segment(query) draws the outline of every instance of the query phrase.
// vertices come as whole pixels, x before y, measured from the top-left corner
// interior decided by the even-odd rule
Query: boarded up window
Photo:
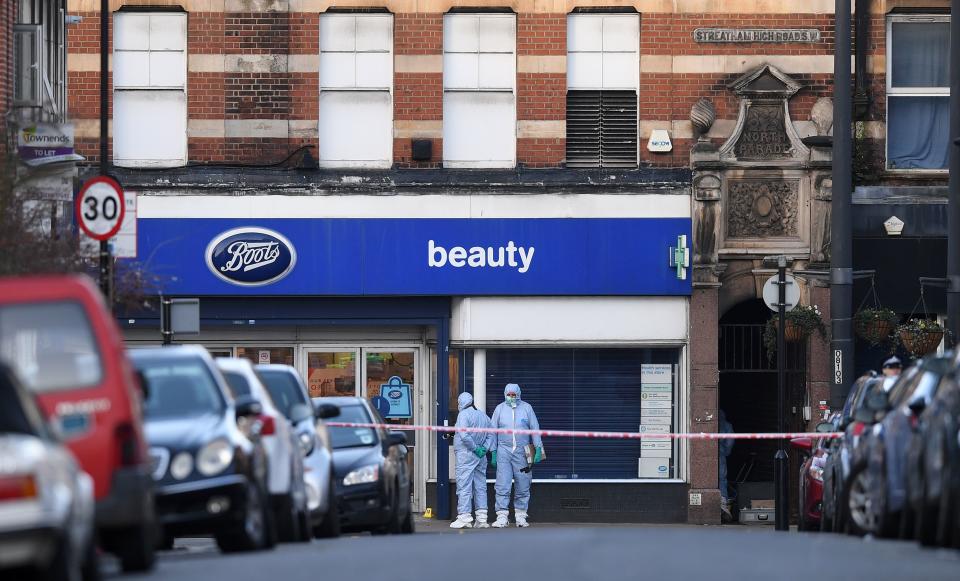
[[[513,14],[458,14],[444,15],[444,55],[443,158],[445,167],[487,168],[514,167],[516,157],[516,20]]]
[[[187,15],[182,13],[117,12],[114,18],[114,35],[113,73],[114,89],[113,138],[114,163],[119,166],[138,167],[173,167],[183,165],[187,162],[187,118],[186,73]]]
[[[359,167],[386,168],[391,166],[393,154],[393,135],[392,131],[393,111],[392,95],[393,83],[393,16],[388,14],[323,14],[320,21],[320,64],[319,161],[323,167]]]

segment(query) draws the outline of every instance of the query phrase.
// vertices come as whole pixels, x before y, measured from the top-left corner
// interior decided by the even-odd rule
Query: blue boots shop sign
[[[146,269],[160,277],[165,294],[188,296],[507,296],[690,295],[688,243],[692,224],[689,217],[658,217],[654,218],[481,218],[398,218],[394,219],[264,218],[253,224],[242,218],[139,218],[138,223],[138,254]]]
[[[221,279],[229,283],[242,286],[260,286],[270,284],[282,279],[295,267],[297,257],[294,246],[281,234],[265,228],[246,227],[233,229],[222,233],[210,242],[206,250],[206,263],[211,272]]]

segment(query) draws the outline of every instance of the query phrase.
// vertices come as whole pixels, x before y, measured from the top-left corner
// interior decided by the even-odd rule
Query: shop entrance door
[[[369,347],[304,348],[302,362],[311,397],[353,396],[367,398],[388,424],[399,425],[411,425],[420,419],[422,400],[418,367],[420,351],[417,347]],[[422,462],[417,461],[417,436],[415,432],[405,432],[407,439],[409,473],[412,479],[411,488],[415,510],[421,510],[420,502],[425,492],[422,488],[426,475],[418,472]]]

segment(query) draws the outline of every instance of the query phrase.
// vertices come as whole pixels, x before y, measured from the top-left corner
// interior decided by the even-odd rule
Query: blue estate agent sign
[[[389,410],[385,415],[381,410],[381,414],[384,418],[395,419],[403,419],[412,417],[411,385],[404,383],[402,379],[398,376],[392,376],[387,383],[380,385],[380,398],[385,399],[389,406]]]
[[[690,236],[690,218],[521,219],[265,219],[261,220],[140,218],[138,222],[139,236],[138,256],[145,269],[160,279],[163,293],[193,296],[216,295],[300,296],[507,295],[690,295],[691,282],[677,278],[676,269],[670,266],[669,250],[681,235]]]

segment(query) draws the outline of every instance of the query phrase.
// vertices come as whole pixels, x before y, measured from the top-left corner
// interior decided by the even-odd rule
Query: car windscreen
[[[0,359],[12,366],[25,385],[36,393],[44,393],[95,386],[101,382],[103,375],[101,358],[90,322],[81,304],[72,301],[0,304]]]
[[[173,359],[169,358],[135,358],[135,364],[146,378],[148,391],[144,409],[146,419],[164,419],[188,417],[221,413],[225,404],[221,393],[210,371],[202,361],[196,359],[182,358]]]
[[[289,372],[281,371],[258,370],[259,375],[275,404],[287,419],[291,418],[292,407],[298,404],[310,406],[302,389],[296,380]]]
[[[221,371],[235,397],[250,396],[252,395],[252,388],[247,378],[243,374],[229,371]]]
[[[368,428],[329,427],[332,448],[337,449],[367,446],[373,446],[377,441],[377,436],[375,430]],[[348,423],[371,423],[371,419],[362,405],[346,405],[339,407],[341,413],[332,421]]]

